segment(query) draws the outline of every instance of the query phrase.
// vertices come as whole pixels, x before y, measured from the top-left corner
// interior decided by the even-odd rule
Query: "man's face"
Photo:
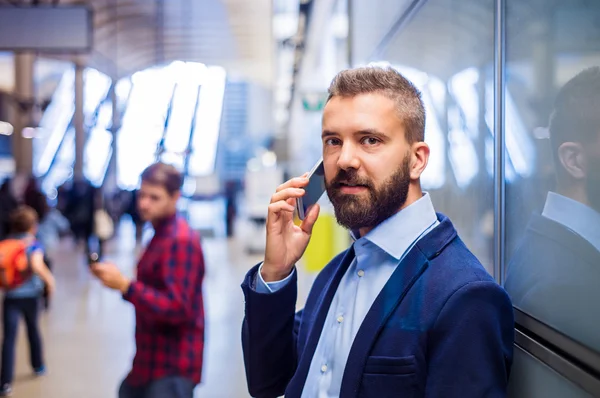
[[[398,115],[393,101],[381,94],[361,94],[354,97],[333,97],[325,107],[323,118],[323,155],[327,193],[334,207],[336,217],[339,224],[349,229],[372,228],[399,211],[405,205],[411,180],[411,147],[406,140],[404,127]]]
[[[139,212],[141,217],[144,221],[148,221],[152,223],[162,220],[170,216],[176,212],[177,201],[180,195],[179,191],[171,196],[163,186],[142,182],[137,198]]]

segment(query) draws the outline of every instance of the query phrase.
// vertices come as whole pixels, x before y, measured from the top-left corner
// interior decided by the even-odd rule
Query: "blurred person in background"
[[[177,205],[183,180],[182,175],[171,165],[157,163],[148,167],[141,175],[142,184],[138,194],[138,208],[142,219],[151,223],[155,233],[138,264],[136,281],[126,277],[114,263],[97,263],[92,268],[93,272],[106,287],[119,291],[125,300],[133,304],[136,312],[136,352],[131,371],[119,388],[119,398],[192,398],[195,386],[200,382],[203,362],[204,334],[204,311],[202,291],[204,272],[204,260],[199,236],[177,212]]]
[[[127,204],[126,210],[125,212],[130,215],[135,227],[135,234],[136,244],[140,244],[142,240],[143,233],[143,229],[145,222],[141,216],[137,205],[138,201],[139,190],[136,190],[129,192],[129,198]]]
[[[52,270],[55,257],[58,245],[62,236],[66,235],[69,231],[70,227],[68,220],[56,209],[49,206],[46,196],[40,192],[39,195],[30,195],[28,198],[29,203],[24,203],[36,212],[39,221],[36,238],[44,250],[44,260],[49,269]],[[48,286],[44,286],[43,299],[45,309],[48,309],[50,304],[50,298]]]
[[[98,207],[98,190],[92,186],[90,182],[84,179],[82,179],[74,182],[72,187],[67,194],[66,205],[64,212],[65,216],[69,221],[75,241],[79,243],[83,241],[87,258],[90,263],[92,260],[92,254],[101,256],[102,245],[97,240],[94,233],[95,229],[95,214]]]
[[[15,196],[12,189],[12,179],[6,179],[2,184],[0,188],[0,239],[4,239],[8,235],[10,227],[9,222],[9,217],[12,212],[18,207],[18,201]]]
[[[24,317],[30,349],[30,360],[35,376],[42,376],[46,371],[43,355],[42,344],[38,322],[39,312],[39,300],[45,285],[50,296],[53,292],[55,287],[55,281],[50,271],[44,261],[44,250],[36,239],[38,224],[38,219],[35,210],[27,206],[20,206],[10,215],[10,238],[26,241],[27,256],[32,273],[23,283],[6,291],[3,304],[3,331],[2,356],[0,378],[0,396],[10,396],[12,392],[12,385],[14,374],[16,341],[20,317]]]

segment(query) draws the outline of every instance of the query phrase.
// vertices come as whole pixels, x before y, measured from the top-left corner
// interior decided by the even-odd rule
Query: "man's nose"
[[[360,161],[357,155],[356,149],[354,145],[346,143],[342,145],[339,158],[337,164],[339,168],[343,170],[354,169],[358,169],[360,166]]]

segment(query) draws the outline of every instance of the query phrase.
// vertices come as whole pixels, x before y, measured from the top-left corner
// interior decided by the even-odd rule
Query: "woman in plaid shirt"
[[[202,291],[202,284],[204,273],[204,259],[199,236],[192,230],[186,221],[177,214],[176,207],[183,179],[181,174],[172,166],[157,162],[143,171],[141,188],[138,195],[139,212],[143,219],[152,223],[155,233],[137,267],[137,280],[131,280],[124,276],[116,265],[108,263],[95,264],[92,270],[105,286],[120,291],[125,299],[134,305],[136,312],[136,353],[131,371],[120,387],[119,398],[192,398],[194,388],[201,380],[204,337],[204,315]]]

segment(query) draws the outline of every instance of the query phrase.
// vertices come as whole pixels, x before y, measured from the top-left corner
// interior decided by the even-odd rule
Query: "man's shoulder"
[[[427,289],[431,291],[437,291],[440,296],[446,294],[450,295],[468,285],[473,284],[484,286],[500,287],[482,263],[463,242],[457,234],[454,239],[448,244],[443,247],[434,257],[428,260],[428,266],[424,276],[423,282],[430,287]]]
[[[175,223],[175,227],[171,231],[169,238],[171,240],[176,244],[180,244],[199,243],[201,238],[200,237],[200,233],[193,228],[185,218],[178,216]]]

